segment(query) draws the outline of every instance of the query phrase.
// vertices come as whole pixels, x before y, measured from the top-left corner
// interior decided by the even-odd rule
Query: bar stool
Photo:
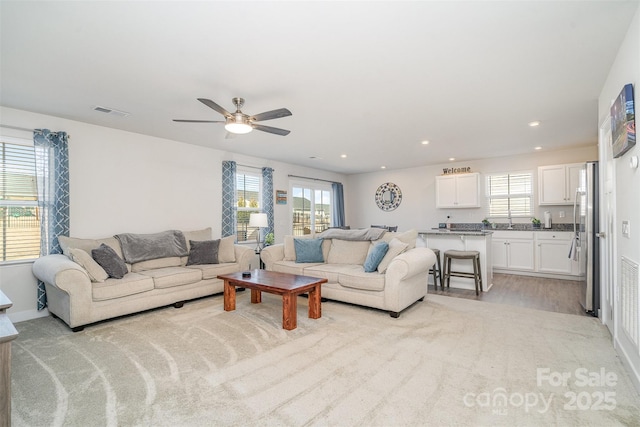
[[[433,281],[435,290],[437,290],[438,283],[437,282],[437,278],[440,278],[440,285],[444,291],[444,286],[442,277],[442,273],[440,253],[439,249],[431,249],[436,256],[436,263],[429,271],[429,273],[433,274]]]
[[[445,270],[444,277],[446,281],[446,286],[449,287],[450,283],[450,276],[458,277],[473,278],[475,282],[475,287],[476,295],[479,295],[479,290],[483,292],[483,287],[481,275],[480,258],[480,253],[477,251],[468,251],[448,250],[444,252],[444,260]],[[472,260],[473,266],[473,272],[451,271],[451,263],[452,259],[465,260]]]

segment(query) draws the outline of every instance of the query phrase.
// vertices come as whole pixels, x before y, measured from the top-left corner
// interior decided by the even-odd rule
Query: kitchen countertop
[[[437,229],[426,230],[422,230],[418,231],[418,234],[439,235],[469,236],[483,236],[493,234],[493,231],[485,230],[451,229]]]

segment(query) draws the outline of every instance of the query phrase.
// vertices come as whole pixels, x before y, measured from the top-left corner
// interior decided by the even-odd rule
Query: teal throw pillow
[[[323,239],[299,239],[293,238],[296,256],[296,263],[323,263],[324,261],[322,250],[322,245]]]
[[[373,246],[369,252],[365,261],[364,266],[364,272],[373,272],[377,270],[378,266],[386,254],[389,248],[389,246],[387,242],[382,241]]]

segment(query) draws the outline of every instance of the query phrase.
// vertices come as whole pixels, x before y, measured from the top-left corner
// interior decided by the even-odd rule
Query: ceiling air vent
[[[105,107],[99,106],[94,106],[93,110],[96,111],[120,117],[125,117],[130,115],[130,113]]]

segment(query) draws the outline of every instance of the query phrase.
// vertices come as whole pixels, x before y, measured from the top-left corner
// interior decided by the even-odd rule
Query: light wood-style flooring
[[[479,296],[475,296],[475,291],[450,288],[443,289],[439,286],[435,289],[431,284],[428,288],[428,292],[447,296],[485,301],[494,303],[511,305],[547,311],[586,316],[580,304],[580,282],[574,281],[505,274],[494,274],[493,285],[489,292],[482,292]]]

